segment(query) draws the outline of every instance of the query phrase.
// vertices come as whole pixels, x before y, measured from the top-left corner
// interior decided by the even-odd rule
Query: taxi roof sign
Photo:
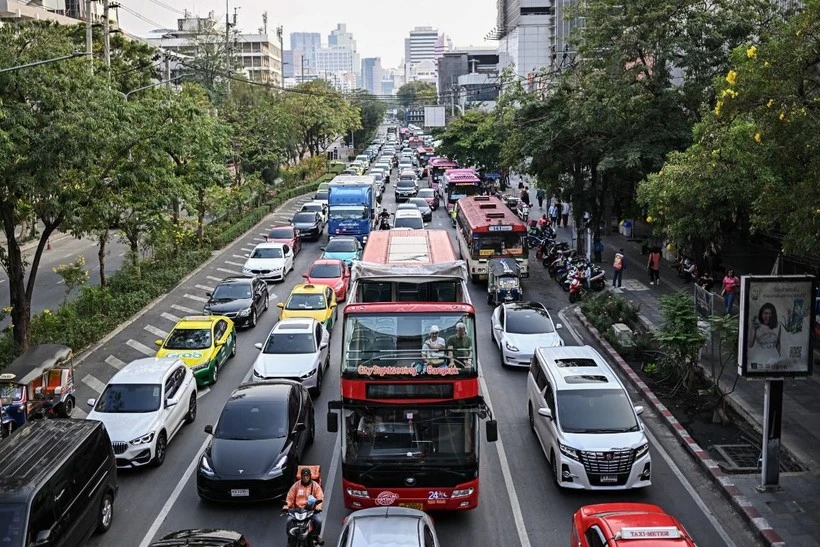
[[[676,527],[625,527],[620,530],[619,539],[678,539],[684,537],[680,530]]]

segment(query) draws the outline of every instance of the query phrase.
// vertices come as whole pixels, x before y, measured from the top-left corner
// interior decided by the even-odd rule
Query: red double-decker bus
[[[343,311],[343,335],[341,362],[341,400],[329,402],[328,429],[332,432],[340,431],[344,505],[349,509],[395,505],[427,510],[469,510],[478,506],[480,419],[490,418],[486,425],[486,440],[493,443],[497,438],[497,425],[479,392],[476,318],[466,285],[467,272],[464,262],[457,260],[447,232],[441,230],[372,232],[361,261],[354,263],[348,302]]]

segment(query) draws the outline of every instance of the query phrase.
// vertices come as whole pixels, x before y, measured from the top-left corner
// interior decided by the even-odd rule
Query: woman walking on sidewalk
[[[625,266],[624,259],[623,249],[620,249],[615,255],[613,263],[613,287],[621,288],[623,270]]]
[[[661,261],[661,255],[660,248],[655,247],[649,252],[648,264],[647,264],[650,280],[649,284],[652,285],[659,284],[659,280]]]
[[[726,315],[731,315],[733,306],[735,300],[736,294],[739,289],[740,280],[736,277],[733,269],[729,269],[723,280],[722,285],[722,295],[724,299],[724,310]]]

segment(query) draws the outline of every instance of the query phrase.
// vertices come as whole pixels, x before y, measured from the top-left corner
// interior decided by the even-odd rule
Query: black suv
[[[258,316],[269,308],[269,290],[266,282],[256,277],[251,278],[245,277],[229,277],[221,281],[213,291],[205,294],[210,298],[203,308],[205,313],[211,315],[219,315],[231,318],[236,326],[256,327]]]

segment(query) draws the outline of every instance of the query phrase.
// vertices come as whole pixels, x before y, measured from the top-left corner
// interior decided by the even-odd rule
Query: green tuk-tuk
[[[521,273],[519,265],[515,259],[505,258],[493,258],[488,261],[488,290],[487,303],[493,305],[498,305],[505,302],[521,301],[523,297],[523,290],[520,284]]]

